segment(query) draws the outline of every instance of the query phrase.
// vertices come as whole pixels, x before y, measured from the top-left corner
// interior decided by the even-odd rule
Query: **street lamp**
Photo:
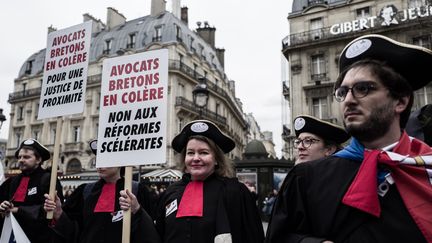
[[[192,92],[193,94],[193,101],[195,105],[199,107],[200,113],[200,118],[201,120],[202,112],[203,108],[207,106],[207,104],[209,97],[209,89],[208,91],[207,86],[205,83],[201,83],[197,85],[196,85]]]
[[[6,117],[3,113],[3,109],[0,108],[0,129],[1,129],[3,122],[6,121]]]

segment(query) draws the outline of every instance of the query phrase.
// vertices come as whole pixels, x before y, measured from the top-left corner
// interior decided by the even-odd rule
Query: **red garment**
[[[25,176],[24,175],[21,179],[20,183],[14,194],[13,199],[13,201],[18,202],[24,202],[27,194],[28,186],[30,178],[31,177]]]
[[[101,193],[99,197],[96,205],[94,209],[94,212],[114,212],[115,207],[116,187],[116,183],[105,183],[102,189]]]
[[[190,181],[187,185],[184,192],[180,202],[176,216],[176,218],[192,216],[203,217],[203,181]]]
[[[419,140],[415,139],[411,140],[404,131],[399,142],[393,150],[393,152],[389,152],[378,150],[364,150],[364,159],[354,180],[343,198],[342,203],[378,217],[380,216],[381,210],[377,192],[377,164],[384,164],[391,171],[391,175],[407,209],[428,242],[432,242],[432,186],[426,169],[428,165],[425,166],[425,159],[418,156],[432,155],[432,148]]]

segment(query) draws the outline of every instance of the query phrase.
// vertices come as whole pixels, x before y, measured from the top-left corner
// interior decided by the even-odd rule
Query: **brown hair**
[[[339,76],[335,83],[334,91],[339,88],[348,71],[354,68],[361,67],[367,67],[371,73],[377,77],[379,82],[383,84],[389,91],[391,97],[396,100],[405,97],[409,97],[409,101],[407,106],[405,110],[400,114],[400,127],[404,128],[408,120],[411,110],[413,103],[413,91],[407,80],[401,75],[383,61],[376,60],[370,59],[363,59],[352,64],[342,71]]]
[[[234,177],[234,168],[233,164],[231,160],[227,159],[224,153],[214,141],[204,136],[199,135],[195,135],[188,138],[188,142],[193,139],[194,139],[207,143],[214,154],[215,160],[218,163],[215,167],[215,174],[225,177]],[[186,147],[188,146],[185,146],[180,154],[179,163],[179,169],[183,172],[187,171],[186,170],[185,160],[186,152]]]

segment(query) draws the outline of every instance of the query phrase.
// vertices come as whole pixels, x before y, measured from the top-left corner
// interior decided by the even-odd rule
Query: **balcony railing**
[[[67,152],[71,152],[82,151],[83,149],[83,143],[81,142],[73,142],[69,143],[65,143],[65,150],[63,151]]]
[[[210,120],[215,121],[221,125],[225,126],[227,125],[226,120],[226,118],[222,116],[221,115],[207,109],[208,108],[203,108],[201,111],[199,107],[198,107],[191,101],[188,100],[183,97],[176,97],[176,101],[175,105],[176,107],[180,107],[193,113],[199,114],[203,117],[202,118]]]
[[[230,103],[232,107],[238,107],[233,100],[224,89],[211,82],[193,69],[185,64],[177,60],[170,60],[169,63],[169,69],[172,70],[176,70],[180,71],[187,76],[193,79],[203,78],[205,83],[206,83],[208,89],[216,93],[222,97],[229,103]],[[240,111],[235,108],[234,109],[239,117],[243,116]]]
[[[303,44],[314,43],[318,40],[326,40],[339,39],[343,37],[349,37],[358,36],[360,33],[369,31],[374,30],[375,33],[377,33],[391,29],[409,28],[409,27],[421,25],[427,25],[432,19],[432,14],[430,16],[408,20],[401,22],[397,25],[393,25],[389,27],[377,24],[372,28],[366,28],[361,30],[348,32],[337,34],[331,34],[330,31],[331,26],[322,28],[289,35],[285,37],[282,41],[282,48],[285,49],[291,47],[295,47]],[[314,4],[320,4],[321,2],[325,3],[325,1],[313,0],[308,2],[310,6],[312,1]],[[404,14],[400,11],[398,14],[402,16]]]
[[[32,98],[40,96],[41,92],[41,88],[40,87],[38,88],[28,89],[23,91],[19,91],[9,94],[9,98],[7,102],[12,103],[20,99],[27,98]]]

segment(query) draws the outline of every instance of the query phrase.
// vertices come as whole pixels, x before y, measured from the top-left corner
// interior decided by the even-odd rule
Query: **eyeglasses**
[[[334,94],[336,101],[340,102],[344,101],[350,89],[353,96],[353,97],[358,98],[362,98],[368,95],[369,92],[373,90],[377,90],[376,84],[374,82],[370,81],[363,81],[355,84],[350,88],[346,86],[341,86],[335,90]]]
[[[304,138],[306,139],[301,140],[303,139],[295,139],[294,142],[294,148],[298,148],[301,143],[304,148],[308,148],[314,143],[321,141],[322,140],[311,138]]]

